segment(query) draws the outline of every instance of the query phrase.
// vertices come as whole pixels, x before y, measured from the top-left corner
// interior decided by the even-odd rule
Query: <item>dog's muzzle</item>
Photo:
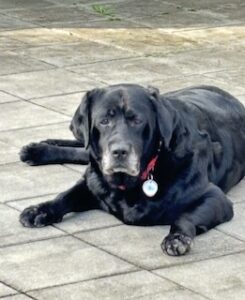
[[[124,173],[131,176],[138,176],[140,171],[138,155],[137,157],[136,153],[131,145],[124,143],[114,143],[105,151],[103,156],[102,157],[102,170],[105,175],[112,175],[116,173]]]

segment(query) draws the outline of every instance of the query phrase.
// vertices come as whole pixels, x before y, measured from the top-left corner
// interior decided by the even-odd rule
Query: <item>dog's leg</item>
[[[30,165],[37,165],[52,164],[65,163],[88,164],[89,158],[89,152],[85,148],[71,147],[53,145],[42,142],[40,143],[32,143],[25,146],[21,149],[20,154],[20,160]]]
[[[230,220],[233,216],[233,211],[232,204],[230,201],[220,189],[212,184],[211,183],[204,195],[197,201],[196,206],[185,213],[178,218],[171,227],[169,235],[165,238],[162,244],[162,248],[170,255],[177,256],[186,254],[190,250],[193,243],[193,240],[196,235],[203,233],[216,226],[222,223]]]
[[[31,206],[23,210],[20,216],[20,221],[24,227],[43,227],[55,223],[61,222],[64,215],[70,212],[78,212],[85,211],[98,208],[97,201],[88,189],[84,180],[80,180],[77,184],[67,191],[60,194],[52,201],[45,202],[35,206]]]
[[[51,145],[66,147],[84,147],[84,142],[76,140],[72,140],[58,139],[46,139],[48,140],[44,140],[39,143],[43,143]]]

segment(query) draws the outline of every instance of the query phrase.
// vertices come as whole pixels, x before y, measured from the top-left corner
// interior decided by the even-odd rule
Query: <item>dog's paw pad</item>
[[[60,222],[63,218],[59,218],[51,213],[47,208],[43,207],[41,205],[39,206],[32,206],[25,209],[23,211],[21,214],[19,219],[21,224],[26,227],[43,227],[51,224]]]
[[[169,234],[164,240],[161,246],[163,250],[163,251],[167,252],[168,255],[173,256],[179,256],[184,255],[189,252],[193,245],[193,239],[190,237],[186,235],[180,233],[176,233],[174,234]]]
[[[37,165],[42,163],[42,158],[46,149],[46,147],[44,144],[36,143],[32,143],[22,147],[22,148],[19,154],[20,158],[20,160],[28,164],[29,165]]]

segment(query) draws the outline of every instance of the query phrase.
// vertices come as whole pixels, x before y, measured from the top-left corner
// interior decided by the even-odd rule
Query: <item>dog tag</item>
[[[142,189],[146,196],[151,197],[152,197],[156,194],[158,190],[158,186],[157,182],[152,179],[149,179],[145,181],[142,186]]]

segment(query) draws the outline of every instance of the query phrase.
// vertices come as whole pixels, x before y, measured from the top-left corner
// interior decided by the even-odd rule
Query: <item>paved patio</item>
[[[7,300],[62,300],[132,299],[153,300],[176,299],[180,300],[227,299],[245,299],[245,179],[228,194],[234,203],[235,217],[233,221],[223,225],[196,239],[192,252],[184,257],[170,257],[162,253],[160,243],[168,231],[167,227],[136,227],[123,225],[117,219],[102,212],[97,211],[67,216],[62,223],[42,229],[28,229],[21,226],[18,221],[19,212],[28,205],[51,199],[58,193],[70,187],[82,174],[84,166],[61,165],[29,167],[19,161],[18,153],[22,145],[48,138],[71,138],[68,128],[70,120],[84,92],[92,88],[120,82],[130,82],[157,86],[162,92],[197,84],[211,84],[226,89],[245,103],[245,1],[212,0],[202,1],[172,0],[166,1],[130,0],[109,1],[61,0],[0,0],[0,216],[0,298]]]

